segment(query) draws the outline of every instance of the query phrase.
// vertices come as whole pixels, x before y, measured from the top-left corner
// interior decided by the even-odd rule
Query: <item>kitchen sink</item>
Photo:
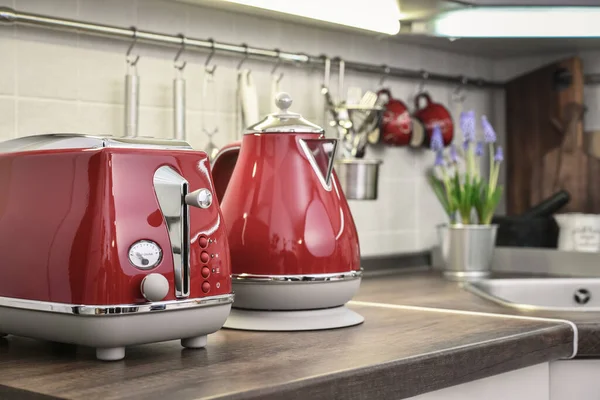
[[[504,306],[529,310],[566,311],[600,312],[600,278],[528,278],[524,279],[487,279],[466,283],[465,288],[475,294]]]

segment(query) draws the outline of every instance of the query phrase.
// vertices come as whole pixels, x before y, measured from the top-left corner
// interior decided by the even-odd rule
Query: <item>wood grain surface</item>
[[[569,325],[563,323],[523,320],[495,316],[461,315],[425,310],[409,310],[353,305],[353,309],[365,316],[365,323],[355,327],[324,331],[285,333],[269,333],[222,330],[211,336],[205,350],[182,349],[177,341],[128,348],[126,359],[118,362],[96,362],[92,349],[55,344],[11,336],[0,340],[0,386],[67,399],[219,399],[400,399],[535,364],[567,357],[571,354],[573,334]],[[364,278],[359,299],[366,300],[379,296],[386,304],[400,299],[399,292],[410,287],[407,293],[418,294],[417,282],[426,293],[448,300],[453,289],[448,287],[436,294],[436,289],[445,287],[433,276]]]
[[[461,288],[461,284],[443,279],[440,272],[427,270],[402,274],[388,274],[371,277],[368,284],[362,285],[359,293],[355,300],[375,302],[385,302],[394,304],[492,313],[496,314],[515,315],[534,317],[563,319],[574,322],[578,328],[579,340],[578,357],[600,357],[600,313],[590,312],[559,312],[520,310],[512,308],[507,308],[482,298]],[[501,278],[512,277],[508,274],[498,274]]]
[[[575,125],[571,135],[566,135],[564,129],[558,129],[552,121],[556,121],[566,127],[569,107],[574,104],[583,105],[583,68],[580,58],[574,57],[542,67],[512,80],[506,84],[507,170],[507,211],[509,215],[519,214],[562,189],[567,190],[571,195],[571,202],[565,206],[564,211],[588,212],[596,205],[590,204],[590,200],[599,197],[590,195],[597,191],[596,186],[590,183],[594,176],[588,176],[588,156],[582,148],[583,138],[583,124],[580,118]],[[568,85],[556,86],[557,77],[561,71],[569,73],[571,81]]]

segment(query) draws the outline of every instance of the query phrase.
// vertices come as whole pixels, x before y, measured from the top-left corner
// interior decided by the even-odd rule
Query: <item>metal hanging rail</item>
[[[75,31],[86,34],[124,39],[128,39],[151,44],[175,47],[184,46],[186,50],[215,50],[219,52],[240,54],[244,56],[259,59],[278,59],[282,62],[323,68],[326,56],[312,56],[306,54],[251,47],[244,44],[238,45],[200,39],[190,38],[180,35],[174,35],[138,30],[134,27],[126,28],[60,18],[21,12],[5,7],[0,7],[0,23],[40,26],[62,30]],[[418,71],[388,66],[348,61],[344,60],[346,69],[364,73],[377,74],[381,76],[441,82],[467,86],[482,87],[503,87],[502,83],[476,78],[461,76],[453,76],[430,72],[423,70]]]

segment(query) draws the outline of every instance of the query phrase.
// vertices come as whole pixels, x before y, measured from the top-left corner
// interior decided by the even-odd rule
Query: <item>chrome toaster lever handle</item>
[[[211,206],[212,202],[212,193],[207,188],[202,188],[189,193],[185,197],[185,202],[187,205],[205,209]]]
[[[190,266],[189,253],[190,241],[189,208],[187,204],[182,200],[188,196],[188,181],[182,177],[179,173],[169,166],[163,166],[156,170],[154,177],[154,188],[169,234],[171,245],[171,250],[173,257],[174,268],[175,294],[177,298],[185,298],[189,297],[190,291]]]

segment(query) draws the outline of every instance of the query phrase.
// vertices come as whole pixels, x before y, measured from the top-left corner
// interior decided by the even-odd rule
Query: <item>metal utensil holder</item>
[[[367,107],[360,105],[348,105],[342,100],[335,101],[331,95],[329,88],[330,70],[330,59],[325,59],[325,75],[322,87],[322,92],[325,97],[325,109],[327,114],[331,116],[331,126],[336,129],[339,139],[338,145],[339,151],[335,161],[335,170],[346,198],[350,200],[375,200],[378,196],[378,187],[379,167],[382,161],[378,160],[364,159],[368,135],[373,129],[377,129],[384,108],[380,106]],[[344,62],[340,59],[339,66],[338,100],[342,98],[342,94],[344,71]]]
[[[372,160],[349,158],[343,158],[335,160],[335,169],[343,191],[347,199],[352,200],[376,200],[378,196],[378,187],[379,167],[382,161],[378,160]]]

